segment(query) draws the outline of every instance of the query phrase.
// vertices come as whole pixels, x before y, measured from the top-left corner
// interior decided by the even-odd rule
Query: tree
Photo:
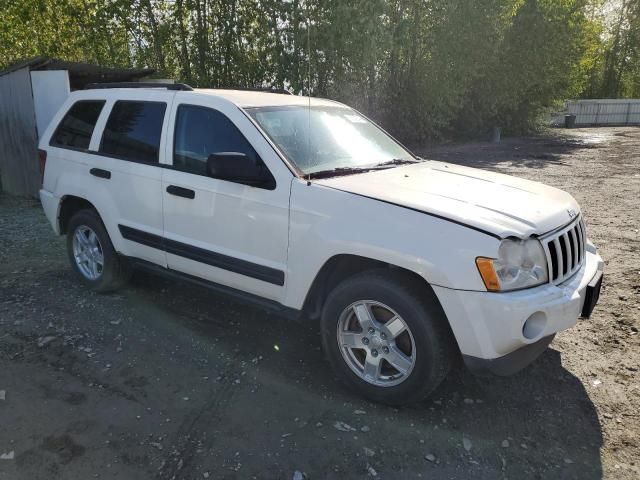
[[[640,1],[623,0],[611,23],[603,12],[611,0],[125,0],[0,0],[0,66],[38,54],[111,66],[155,68],[158,76],[178,79],[198,87],[280,87],[299,93],[326,96],[354,105],[405,142],[415,143],[461,135],[481,135],[497,124],[513,132],[532,128],[543,109],[567,97],[640,95]]]

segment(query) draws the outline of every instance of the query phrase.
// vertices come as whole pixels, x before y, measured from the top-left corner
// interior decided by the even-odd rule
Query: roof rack
[[[117,82],[113,83],[91,83],[86,85],[84,89],[101,89],[124,88],[162,88],[170,90],[193,91],[192,87],[186,84],[180,83],[167,83],[145,82]]]
[[[280,94],[293,95],[291,92],[283,88],[261,87],[229,87],[228,88],[232,90],[249,91],[255,91],[260,92]],[[222,89],[226,89],[227,87],[220,87]]]

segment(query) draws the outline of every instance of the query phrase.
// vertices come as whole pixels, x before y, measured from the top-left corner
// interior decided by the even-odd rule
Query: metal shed
[[[567,108],[570,114],[576,115],[576,126],[625,125],[640,125],[640,99],[594,99],[590,100],[580,100],[567,102]]]
[[[121,69],[107,68],[92,64],[59,60],[46,57],[37,57],[15,64],[0,72],[0,191],[16,195],[37,196],[40,183],[37,149],[39,135],[43,133],[50,121],[71,91],[84,88],[87,83],[107,82],[136,81],[155,72],[151,69]]]

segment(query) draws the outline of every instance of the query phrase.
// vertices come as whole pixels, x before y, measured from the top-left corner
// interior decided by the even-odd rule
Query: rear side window
[[[127,160],[149,162],[158,162],[158,155],[166,104],[161,102],[129,101],[117,101],[113,107],[105,127],[99,152]]]
[[[178,108],[175,128],[174,151],[174,167],[180,170],[201,175],[206,175],[206,166],[209,155],[213,153],[226,152],[237,152],[244,153],[252,159],[257,159],[257,154],[238,128],[223,114],[216,110],[204,107],[191,105],[182,105]]]
[[[105,101],[82,100],[73,104],[58,126],[50,142],[50,145],[65,148],[88,149],[93,131]]]

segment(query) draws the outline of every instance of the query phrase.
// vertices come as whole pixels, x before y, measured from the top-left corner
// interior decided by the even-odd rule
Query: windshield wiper
[[[376,167],[381,167],[399,165],[418,163],[421,160],[411,159],[401,159],[398,158],[394,159],[377,164]]]
[[[347,175],[361,173],[377,169],[374,167],[337,167],[335,168],[326,170],[322,170],[310,173],[307,177],[318,179],[323,178],[327,178],[335,176]]]
[[[394,159],[377,164],[368,166],[356,167],[337,167],[333,169],[323,170],[308,174],[310,178],[326,178],[336,176],[363,173],[370,171],[381,170],[392,168],[395,166],[400,165],[418,163],[420,160],[398,159]]]

